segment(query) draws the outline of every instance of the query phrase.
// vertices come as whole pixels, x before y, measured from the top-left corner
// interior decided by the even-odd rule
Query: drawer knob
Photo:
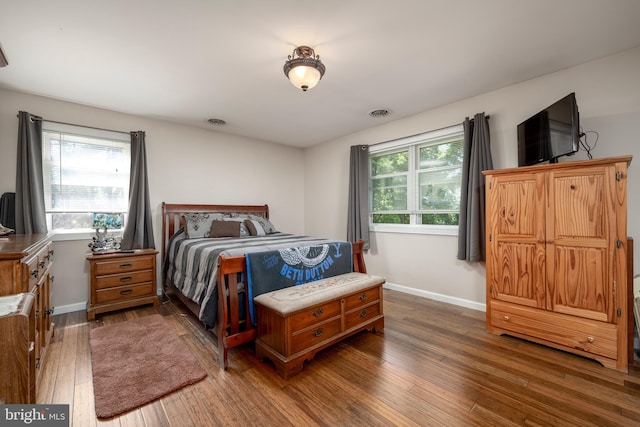
[[[589,336],[588,338],[587,336],[587,340],[589,343],[593,343],[595,340],[595,338],[591,336]]]
[[[132,264],[128,263],[122,263],[124,264],[120,264],[120,268],[128,268],[132,267]]]
[[[510,320],[509,316],[505,315],[504,318],[505,321],[509,321]]]
[[[126,276],[121,278],[118,280],[121,282],[127,282],[132,280],[132,277],[130,276]]]
[[[321,317],[324,312],[323,308],[318,308],[314,310],[313,309],[312,315],[315,317]]]
[[[363,309],[359,314],[359,315],[361,318],[365,318],[367,315],[368,314],[366,309]]]
[[[34,278],[38,278],[39,273],[37,269],[33,269],[35,270],[32,270],[31,274]]]
[[[39,265],[40,265],[40,268],[44,268],[46,264],[45,261],[41,261]]]
[[[134,291],[130,289],[126,289],[128,290],[124,290],[120,291],[120,295],[127,295],[132,293]]]
[[[366,300],[367,296],[367,294],[363,292],[360,296],[359,299],[362,301]]]
[[[324,333],[323,328],[320,328],[318,329],[313,332],[313,336],[315,337],[319,337]]]

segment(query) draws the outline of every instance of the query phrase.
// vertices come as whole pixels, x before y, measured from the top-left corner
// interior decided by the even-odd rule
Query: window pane
[[[407,210],[407,175],[400,176],[374,179],[371,181],[372,185],[372,211]]]
[[[373,223],[384,224],[410,224],[410,214],[373,214]]]
[[[110,141],[56,133],[44,132],[45,152],[44,166],[45,202],[47,212],[125,212],[128,206],[129,170],[130,166],[130,144],[118,141]]]
[[[409,159],[408,151],[404,151],[371,157],[371,176],[387,175],[397,173],[407,172],[409,168],[408,163],[408,157]]]
[[[394,224],[412,226],[421,224],[430,225],[457,225],[459,216],[463,154],[463,133],[462,124],[447,128],[386,142],[370,149],[370,175],[369,184],[371,224]]]
[[[421,214],[421,224],[438,225],[458,225],[459,221],[459,213],[438,213],[434,214]]]
[[[459,134],[454,141],[443,143],[436,145],[424,146],[420,148],[419,160],[420,164],[420,169],[433,168],[437,168],[447,166],[452,166],[461,165],[463,161],[463,149],[462,138]]]
[[[43,122],[43,126],[47,126],[43,132],[43,175],[47,220],[51,229],[81,229],[92,228],[94,212],[113,212],[126,213],[128,206],[128,198],[131,155],[128,135],[118,135],[83,127]]]
[[[420,210],[451,210],[458,211],[460,204],[461,178],[462,168],[449,169],[431,172],[423,172],[419,173],[419,186]]]

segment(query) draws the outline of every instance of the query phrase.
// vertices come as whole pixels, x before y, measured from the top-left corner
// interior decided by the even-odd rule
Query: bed
[[[204,327],[216,336],[220,367],[227,368],[228,349],[256,340],[256,327],[250,320],[251,302],[244,282],[247,277],[247,254],[286,248],[294,248],[334,241],[308,236],[298,236],[276,231],[270,222],[268,205],[218,205],[196,204],[171,204],[162,202],[162,279],[165,292],[176,297],[203,323]],[[363,252],[363,241],[350,243],[352,271],[366,273]],[[242,236],[230,235],[213,233],[218,224],[227,226],[220,221],[241,222]],[[206,218],[199,229],[193,225]]]

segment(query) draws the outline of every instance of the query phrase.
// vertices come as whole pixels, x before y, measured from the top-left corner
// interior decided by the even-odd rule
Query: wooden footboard
[[[248,318],[249,304],[241,279],[246,272],[245,256],[227,256],[221,255],[218,262],[218,278],[217,282],[218,304],[216,328],[213,332],[216,336],[220,366],[226,368],[228,350],[239,345],[254,341],[256,337],[256,330],[251,321],[245,321],[244,318]],[[173,204],[162,203],[163,214],[162,247],[163,266],[169,239],[181,227],[181,215],[188,213],[219,212],[226,213],[248,213],[269,218],[269,210],[267,205],[229,205]],[[363,251],[364,241],[352,243],[354,271],[366,273]],[[186,298],[176,290],[177,297],[197,316],[199,315],[199,306]],[[163,276],[164,289],[172,287],[171,281]],[[245,312],[245,316],[240,315]]]

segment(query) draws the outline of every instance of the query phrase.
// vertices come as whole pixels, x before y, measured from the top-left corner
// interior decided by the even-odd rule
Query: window
[[[442,228],[457,228],[459,216],[463,153],[463,132],[462,125],[426,133],[377,145],[370,148],[370,223],[374,231],[379,225],[391,225],[402,229],[417,228],[424,230]]]
[[[49,230],[80,229],[92,228],[93,222],[93,213],[99,212],[118,213],[126,213],[128,206],[128,197],[130,174],[130,135],[77,126],[65,125],[43,121],[43,175],[47,223]]]

